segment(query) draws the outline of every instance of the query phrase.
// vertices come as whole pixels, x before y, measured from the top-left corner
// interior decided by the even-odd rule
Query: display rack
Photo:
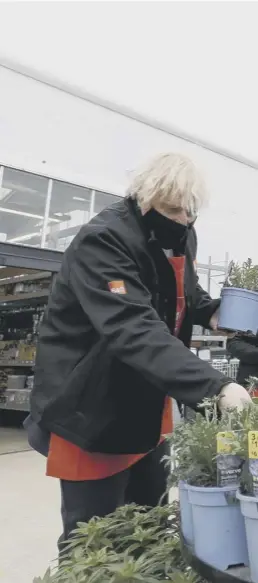
[[[43,313],[52,284],[54,274],[60,269],[62,253],[43,249],[39,249],[5,243],[0,243],[0,360],[0,410],[28,412],[31,387],[33,382],[38,329],[40,317]],[[8,322],[12,322],[9,329]]]
[[[0,353],[4,346],[8,351],[8,346],[13,344],[16,345],[16,350],[12,352],[12,357],[6,358],[0,358],[0,373],[6,377],[6,384],[5,389],[3,386],[4,382],[2,381],[0,393],[0,410],[29,411],[30,389],[26,384],[27,377],[32,377],[35,363],[35,354],[32,359],[32,353],[36,352],[37,332],[33,334],[32,321],[32,315],[39,309],[43,312],[47,299],[50,290],[46,289],[28,293],[0,294],[0,316],[2,323],[11,318],[15,320],[15,314],[26,314],[26,309],[31,323],[30,335],[31,339],[16,340],[11,337],[7,340],[0,341]],[[25,274],[21,276],[8,277],[4,280],[0,280],[0,289],[8,289],[18,285],[40,285],[41,281],[49,281],[49,288],[50,288],[52,274],[48,272],[42,272],[35,274]],[[8,387],[8,378],[24,379],[24,387],[20,388],[12,388]],[[25,358],[27,349],[29,357]]]

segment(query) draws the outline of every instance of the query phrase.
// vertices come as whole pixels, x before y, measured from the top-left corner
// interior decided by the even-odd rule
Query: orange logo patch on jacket
[[[113,281],[108,283],[109,290],[113,293],[124,295],[127,293],[124,281],[120,280],[121,281]]]

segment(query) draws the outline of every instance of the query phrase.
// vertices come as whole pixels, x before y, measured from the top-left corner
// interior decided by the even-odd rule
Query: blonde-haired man
[[[193,224],[206,197],[203,181],[193,162],[184,156],[169,153],[156,158],[134,177],[126,198],[102,212],[82,228],[64,255],[62,267],[51,294],[39,337],[34,387],[31,402],[31,416],[34,423],[51,436],[46,473],[61,480],[64,539],[68,537],[78,522],[87,521],[93,516],[111,513],[118,505],[133,501],[139,504],[156,505],[166,488],[166,470],[160,462],[165,452],[164,435],[172,430],[170,396],[193,409],[206,397],[221,395],[220,407],[241,406],[250,399],[245,390],[193,355],[189,349],[193,323],[208,327],[219,305],[219,301],[211,299],[198,283],[194,266],[197,242]]]

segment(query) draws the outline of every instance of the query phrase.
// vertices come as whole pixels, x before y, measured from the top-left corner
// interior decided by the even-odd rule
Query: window
[[[93,210],[94,215],[99,213],[100,212],[105,208],[121,200],[121,197],[103,192],[99,191],[95,191]]]
[[[89,188],[77,186],[56,180],[54,180],[22,171],[0,167],[0,241],[32,246],[37,247],[44,247],[61,251],[66,249],[83,224],[87,223],[90,219],[107,207],[119,201],[122,198],[102,191],[94,191]]]
[[[65,250],[79,230],[81,226],[89,221],[92,201],[92,191],[87,188],[80,187],[57,181],[53,181],[52,192],[50,207],[50,212],[47,229],[45,245],[43,246],[61,251]]]
[[[45,246],[56,250],[63,251],[67,248],[83,224],[87,223],[92,217],[108,206],[121,199],[119,197],[99,191],[93,191],[87,188],[80,187],[57,181],[53,181],[52,196],[51,198],[50,211],[51,218],[59,219],[57,223],[50,220],[48,224]]]
[[[0,240],[3,241],[40,247],[48,185],[48,179],[43,177],[20,171],[8,168],[4,168],[2,178],[0,185]]]

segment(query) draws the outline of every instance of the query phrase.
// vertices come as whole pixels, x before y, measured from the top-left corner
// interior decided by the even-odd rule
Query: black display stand
[[[182,553],[185,560],[200,576],[208,582],[213,583],[251,583],[249,568],[241,566],[228,569],[227,571],[221,571],[211,566],[199,559],[195,556],[192,548],[182,539]]]

